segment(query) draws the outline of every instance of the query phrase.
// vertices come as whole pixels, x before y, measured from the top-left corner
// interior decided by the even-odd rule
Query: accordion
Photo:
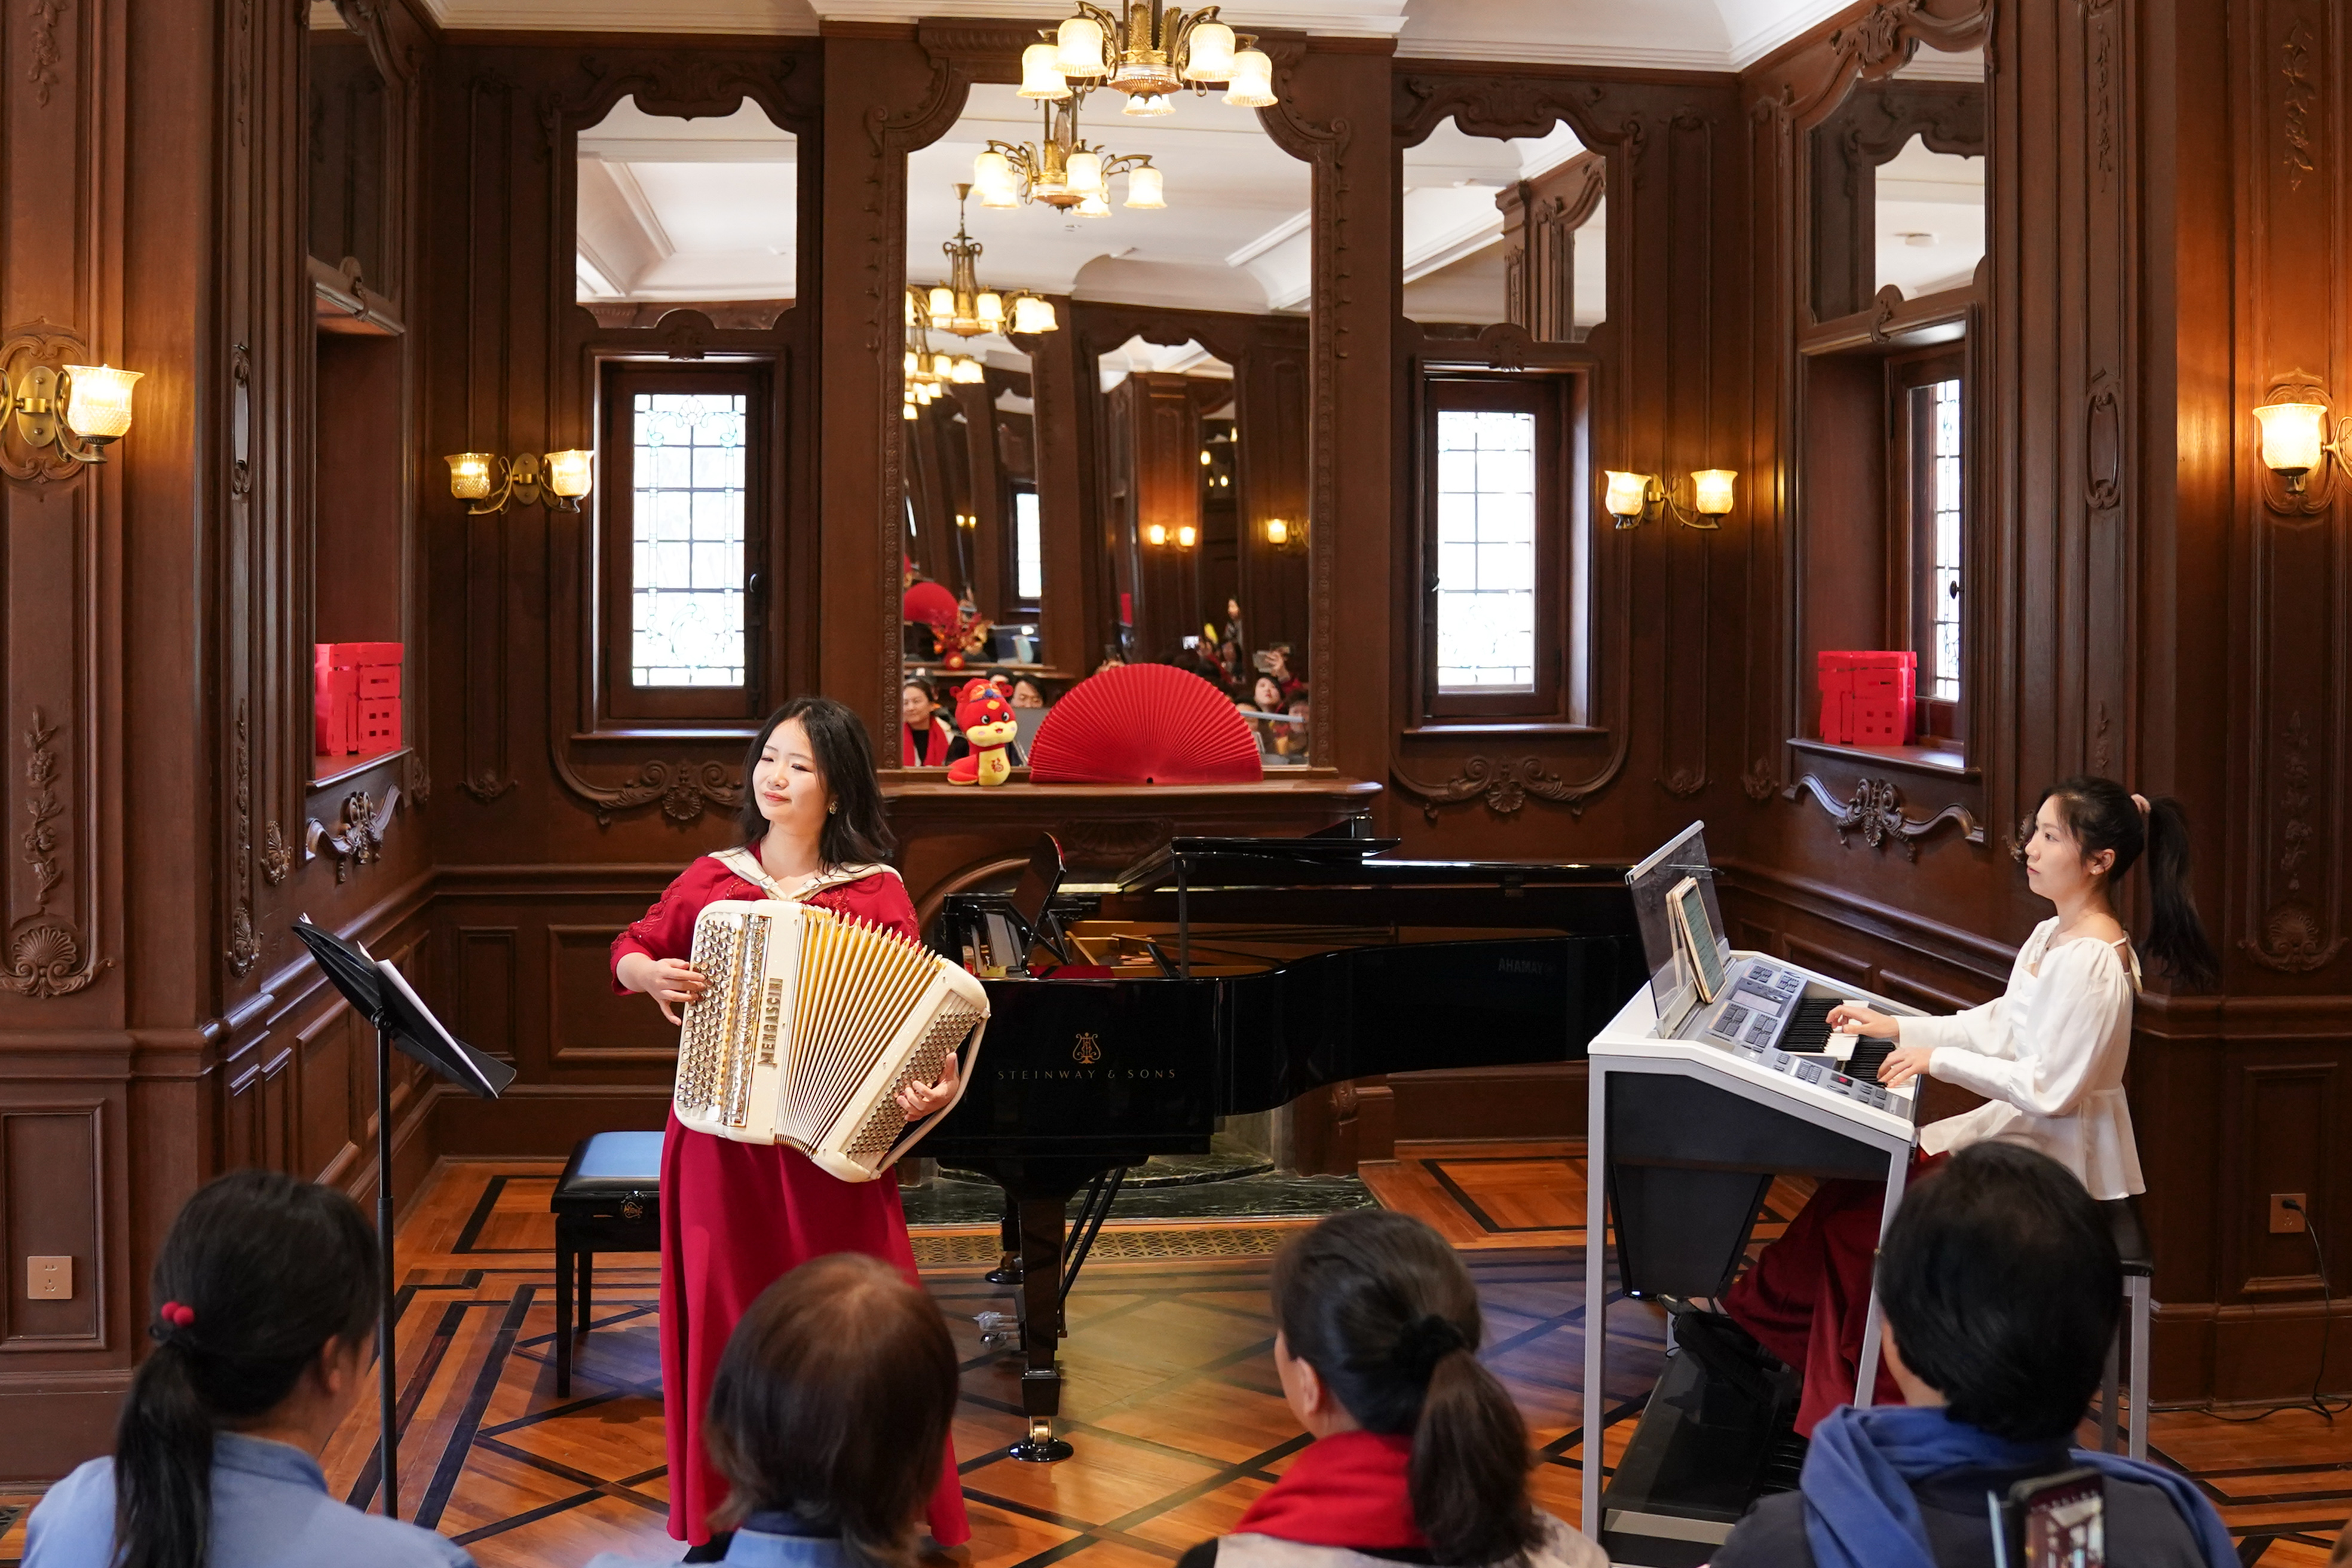
[[[720,900],[707,906],[697,919],[690,961],[709,987],[684,1009],[673,1105],[681,1124],[740,1142],[790,1144],[832,1175],[849,1182],[871,1181],[908,1151],[952,1105],[911,1126],[894,1098],[905,1086],[935,1083],[949,1055],[970,1044],[961,1082],[967,1079],[990,1009],[983,986],[961,968],[888,931],[806,903]]]

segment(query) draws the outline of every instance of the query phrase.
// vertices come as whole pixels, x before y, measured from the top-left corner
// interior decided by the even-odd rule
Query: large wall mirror
[[[311,0],[308,14],[310,91],[309,253],[330,268],[348,271],[354,262],[358,278],[374,282],[380,292],[387,276],[386,226],[392,127],[385,82],[367,38],[351,26],[331,0]]]
[[[1578,724],[1589,721],[1591,511],[1586,455],[1591,335],[1609,317],[1605,162],[1562,122],[1540,137],[1498,138],[1469,134],[1449,118],[1402,153],[1401,289],[1406,315],[1418,328],[1412,384],[1415,531],[1423,584],[1416,639],[1415,722]],[[1499,325],[1525,334],[1515,369],[1490,362],[1479,340]]]
[[[650,353],[600,355],[599,508],[599,721],[614,724],[682,721],[740,725],[764,708],[762,610],[782,453],[773,353],[710,349],[688,361]],[[652,114],[626,97],[578,135],[575,297],[605,327],[651,327],[679,308],[698,310],[718,328],[767,329],[793,303],[799,244],[798,140],[748,98],[730,113],[692,118]]]
[[[1982,412],[1977,395],[1982,356],[1980,267],[1986,253],[1987,91],[1981,53],[1921,49],[1887,79],[1861,82],[1811,132],[1806,176],[1811,322],[1801,324],[1800,568],[1802,668],[1822,650],[1886,649],[1915,654],[1917,704],[1904,734],[1854,734],[1846,743],[1908,753],[1920,763],[1957,770],[1968,762],[1970,669],[1977,662],[1969,579],[1981,560]],[[1798,742],[1828,743],[1814,698],[1808,698]]]
[[[1022,99],[1011,85],[981,84],[943,138],[908,156],[907,340],[902,353],[903,763],[937,766],[955,747],[942,707],[974,675],[993,671],[1026,713],[1108,662],[1171,662],[1215,683],[1250,717],[1269,767],[1304,765],[1311,721],[1307,470],[1311,170],[1270,140],[1254,111],[1188,93],[1167,117],[1128,118],[1111,93],[1054,104]]]

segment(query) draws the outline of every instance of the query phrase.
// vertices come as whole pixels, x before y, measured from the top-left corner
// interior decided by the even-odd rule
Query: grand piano
[[[1318,1086],[1422,1069],[1573,1061],[1648,976],[1622,866],[1410,861],[1391,858],[1398,841],[1325,834],[1300,838],[1176,838],[1116,877],[1092,885],[1068,881],[1058,845],[1045,835],[1012,894],[951,896],[936,919],[931,945],[983,977],[992,1011],[978,1068],[959,1105],[919,1146],[921,1155],[992,1177],[1008,1194],[1008,1245],[1017,1240],[1023,1398],[1029,1432],[1015,1458],[1047,1462],[1071,1451],[1057,1436],[1063,1303],[1127,1170],[1155,1155],[1206,1153],[1220,1119],[1276,1109]],[[1074,1229],[1067,1205],[1087,1192]]]

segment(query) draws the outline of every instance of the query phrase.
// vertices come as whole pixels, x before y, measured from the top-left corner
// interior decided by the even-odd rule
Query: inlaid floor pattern
[[[1023,1465],[1004,1452],[1019,1433],[1017,1372],[1009,1355],[982,1344],[980,1314],[1013,1310],[1009,1292],[985,1282],[994,1228],[917,1232],[925,1277],[956,1335],[965,1368],[955,1438],[973,1525],[971,1568],[1153,1568],[1231,1525],[1306,1443],[1283,1404],[1273,1369],[1265,1293],[1269,1254],[1299,1224],[1217,1224],[1108,1229],[1071,1301],[1064,1426],[1076,1455],[1058,1466]],[[579,1342],[571,1398],[553,1395],[551,1163],[451,1164],[419,1201],[400,1236],[401,1511],[463,1542],[485,1568],[528,1564],[568,1568],[605,1549],[673,1562],[680,1551],[667,1537],[654,1258],[626,1254],[599,1259],[593,1330]],[[1572,1521],[1579,1517],[1583,1163],[1576,1144],[1413,1146],[1363,1174],[1382,1203],[1427,1217],[1466,1254],[1488,1318],[1486,1358],[1525,1410],[1539,1456],[1534,1488],[1545,1506]],[[2196,1475],[2241,1537],[2242,1561],[2277,1567],[2323,1563],[2352,1498],[2352,1420],[2340,1434],[2308,1413],[2285,1413],[2249,1426],[2184,1412],[2155,1417],[2157,1454]],[[1620,1300],[1611,1305],[1611,1437],[1604,1463],[1620,1452],[1659,1363],[1661,1326],[1647,1306]],[[375,1498],[374,1405],[356,1409],[325,1456],[331,1489],[356,1503]],[[1804,1197],[1801,1184],[1777,1184],[1757,1241],[1770,1240]],[[0,1535],[0,1565],[22,1552],[20,1519]]]

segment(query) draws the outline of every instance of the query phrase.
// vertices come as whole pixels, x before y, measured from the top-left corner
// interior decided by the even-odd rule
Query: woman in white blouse
[[[2032,890],[2057,908],[2021,949],[2003,996],[1950,1017],[1895,1017],[1853,1005],[1832,1010],[1830,1024],[1849,1033],[1897,1041],[1878,1076],[1893,1087],[1926,1075],[1982,1094],[1989,1103],[1922,1129],[1915,1179],[1957,1150],[1990,1139],[2026,1143],[2069,1167],[2095,1199],[2115,1200],[2144,1191],[2124,1084],[2139,963],[2116,910],[2115,884],[2145,855],[2148,860],[2152,920],[2140,948],[2175,980],[2198,987],[2213,980],[2219,964],[2189,897],[2187,826],[2177,802],[2141,798],[2104,778],[2073,777],[2046,793],[2019,853]],[[1797,1426],[1801,1434],[1851,1394],[1859,1361],[1884,1191],[1880,1183],[1829,1181],[1723,1300],[1723,1309],[1775,1354],[1807,1374]],[[1900,1401],[1882,1362],[1877,1399]]]

